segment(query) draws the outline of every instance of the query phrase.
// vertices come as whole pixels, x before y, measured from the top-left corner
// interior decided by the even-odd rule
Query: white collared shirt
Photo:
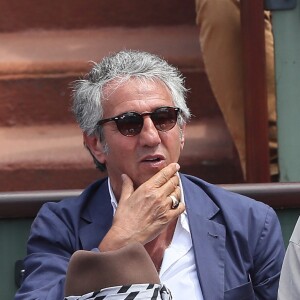
[[[180,300],[184,299],[193,300],[204,300],[197,273],[190,230],[186,211],[179,216],[171,243],[167,249],[165,250],[161,268],[159,275],[161,282],[167,286],[171,291],[174,300]],[[114,213],[117,208],[117,202],[111,187],[110,181],[108,178],[108,186]],[[181,182],[180,180],[181,194],[181,200],[184,204],[184,194]]]

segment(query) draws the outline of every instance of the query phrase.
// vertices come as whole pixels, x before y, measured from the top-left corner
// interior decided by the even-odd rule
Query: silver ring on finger
[[[168,196],[171,198],[172,202],[171,209],[176,209],[179,205],[180,201],[173,195]]]

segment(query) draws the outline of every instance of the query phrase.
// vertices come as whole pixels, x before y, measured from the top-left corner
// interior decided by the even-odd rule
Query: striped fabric
[[[172,298],[171,292],[163,285],[157,284],[133,284],[135,285],[123,286],[118,286],[106,288],[99,291],[93,292],[80,296],[69,296],[64,298],[64,300],[103,300],[101,299],[110,300],[167,300],[171,300]]]

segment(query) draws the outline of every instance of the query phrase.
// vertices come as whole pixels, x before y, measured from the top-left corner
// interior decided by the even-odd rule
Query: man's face
[[[106,164],[107,170],[114,192],[119,196],[122,183],[121,174],[125,173],[130,177],[136,188],[146,181],[159,171],[170,163],[178,161],[184,142],[184,128],[180,129],[177,123],[171,130],[165,132],[159,131],[155,128],[150,116],[144,116],[144,123],[141,132],[135,136],[128,137],[121,134],[118,130],[115,122],[109,122],[103,125],[103,136],[108,148],[108,153],[103,152],[96,158],[101,162]],[[140,81],[132,78],[131,80],[122,85],[115,90],[107,87],[105,91],[108,99],[103,103],[104,113],[103,118],[110,118],[126,112],[132,111],[140,113],[151,112],[160,107],[165,106],[170,106],[174,107],[170,92],[163,83],[148,81]]]

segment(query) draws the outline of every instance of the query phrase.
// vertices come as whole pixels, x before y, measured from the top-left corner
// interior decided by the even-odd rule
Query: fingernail
[[[180,168],[180,166],[177,162],[176,164],[176,170],[178,171]]]

